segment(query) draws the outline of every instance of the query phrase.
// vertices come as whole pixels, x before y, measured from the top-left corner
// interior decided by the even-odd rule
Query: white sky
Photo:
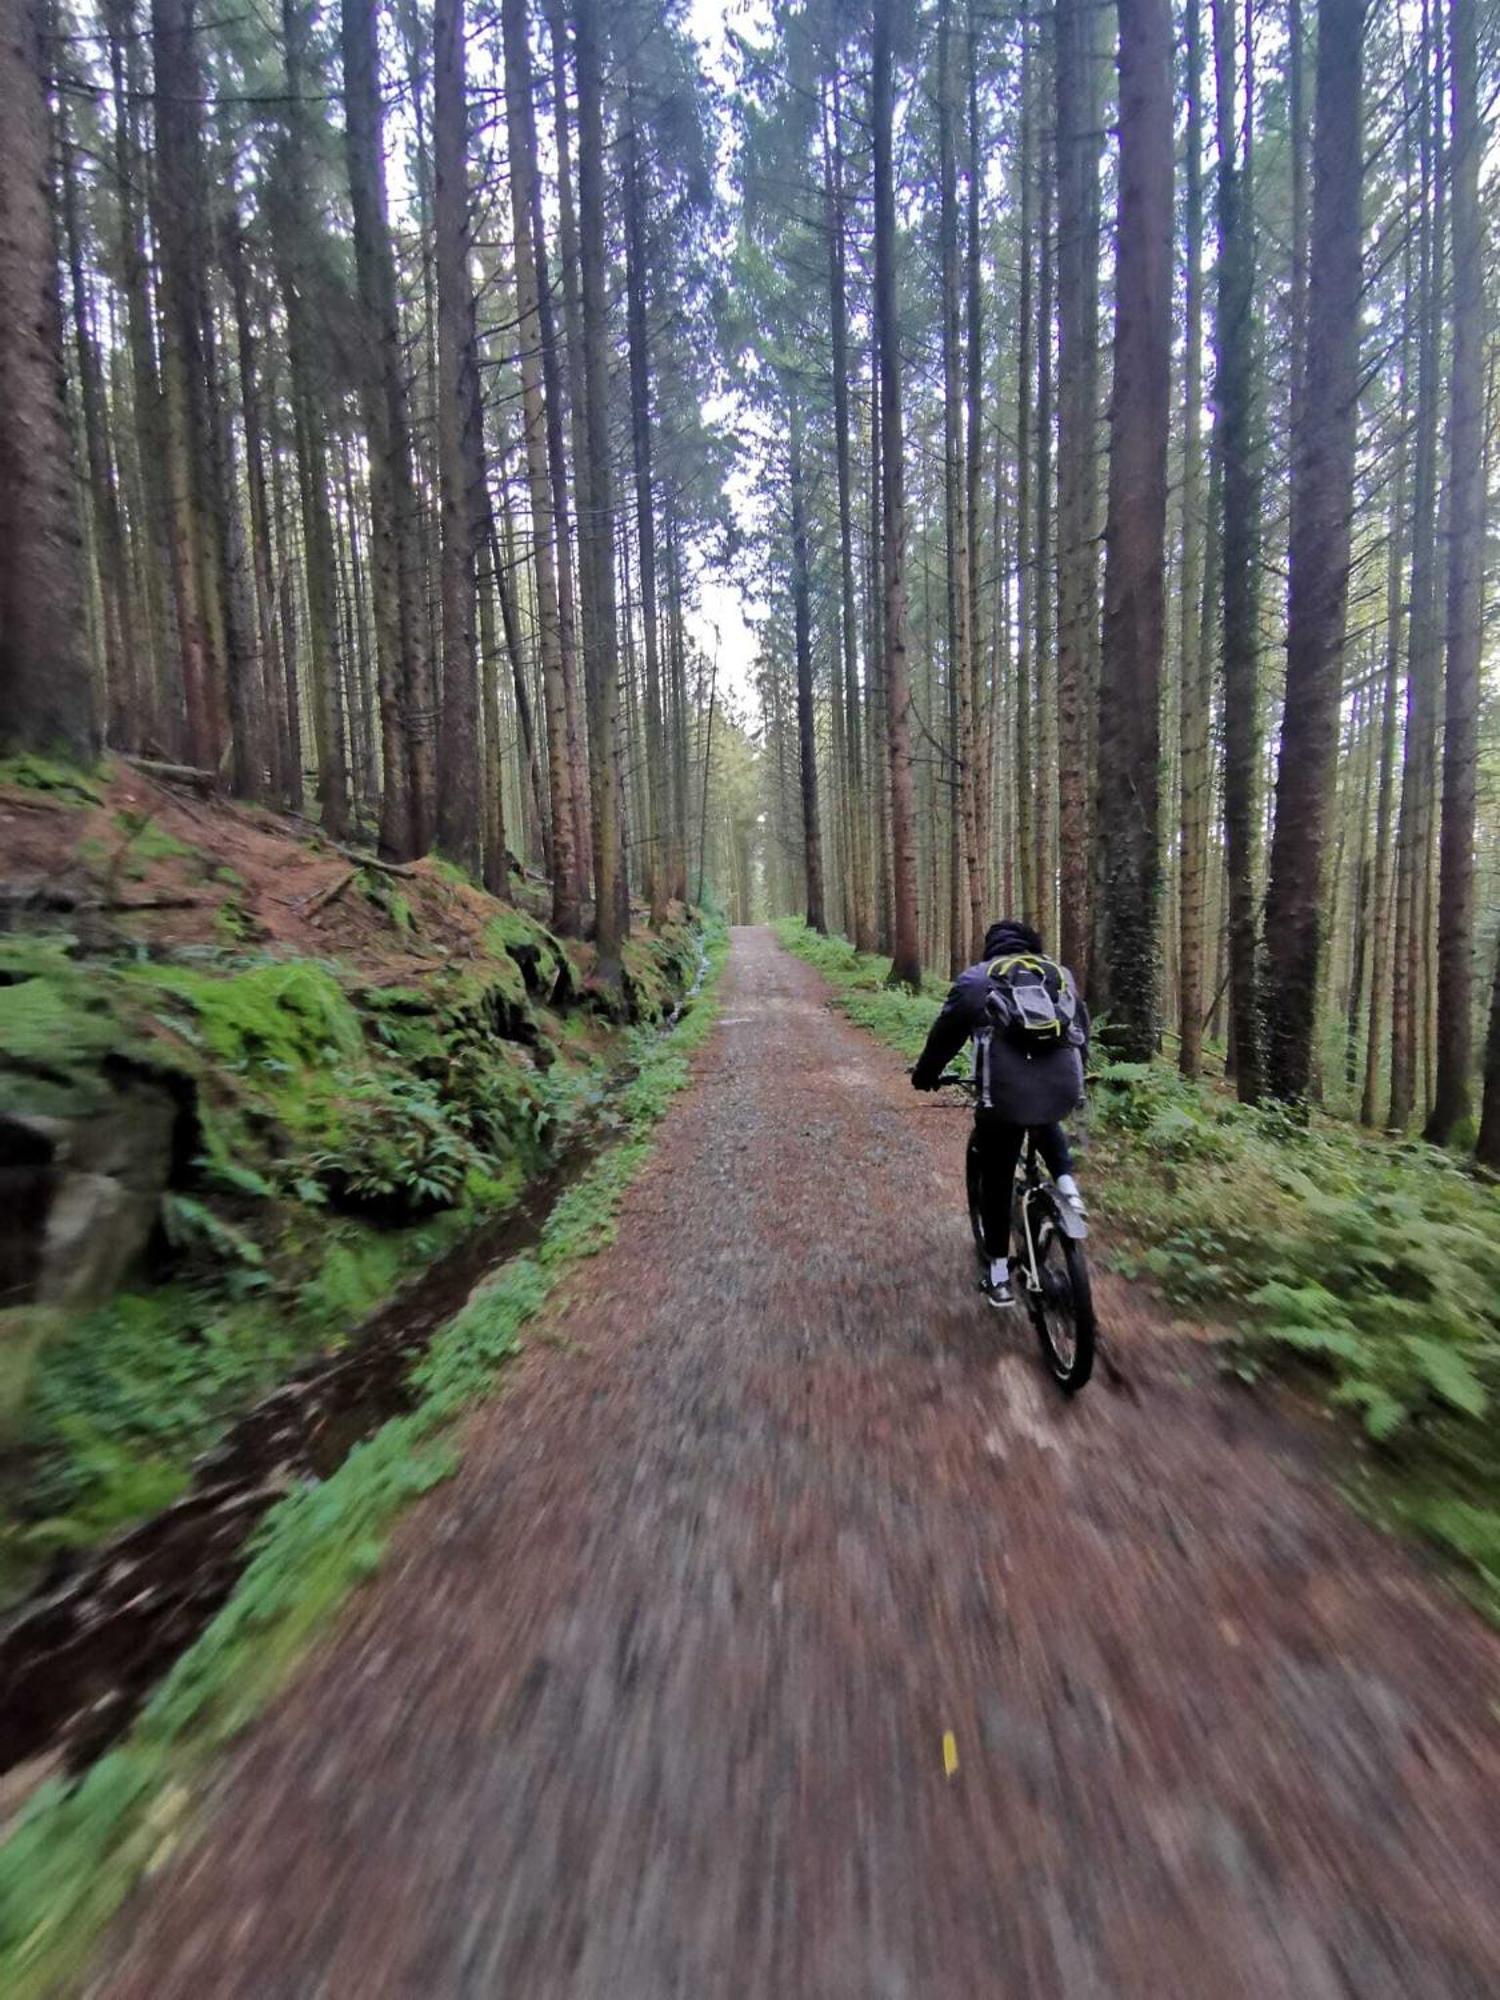
[[[731,693],[742,712],[753,707],[752,678],[757,646],[755,627],[762,611],[729,575],[710,572],[700,580],[701,607],[687,615],[689,628],[710,659],[717,648],[721,689]],[[713,77],[727,83],[726,28],[757,42],[768,33],[770,13],[768,0],[689,0],[688,25],[703,52],[704,66]],[[728,484],[731,505],[743,520],[746,503],[738,471],[731,473]],[[733,423],[733,402],[728,399],[704,412],[712,421]]]

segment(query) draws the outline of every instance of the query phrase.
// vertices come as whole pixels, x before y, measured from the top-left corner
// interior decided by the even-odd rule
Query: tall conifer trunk
[[[1363,0],[1320,0],[1308,293],[1308,342],[1299,429],[1293,437],[1286,686],[1267,905],[1267,1080],[1276,1097],[1300,1101],[1308,1092],[1318,1008],[1324,846],[1329,795],[1333,788],[1348,593],[1359,367],[1361,261]]]

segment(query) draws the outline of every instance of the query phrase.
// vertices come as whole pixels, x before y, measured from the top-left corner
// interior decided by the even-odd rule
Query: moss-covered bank
[[[344,1341],[376,1305],[476,1224],[504,1212],[598,1107],[633,1026],[659,1019],[692,980],[698,936],[686,917],[631,940],[623,995],[597,989],[588,947],[561,941],[528,909],[497,902],[437,863],[394,874],[332,851],[292,823],[231,807],[184,807],[117,770],[71,778],[33,763],[0,776],[0,818],[11,804],[36,886],[24,929],[0,936],[0,1564],[0,1603],[30,1583],[58,1553],[84,1549],[175,1497],[227,1421],[308,1355]]]

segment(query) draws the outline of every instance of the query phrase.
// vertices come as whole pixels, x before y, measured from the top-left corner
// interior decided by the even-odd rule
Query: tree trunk
[[[965,500],[969,621],[969,663],[973,753],[972,773],[974,857],[970,875],[969,941],[966,956],[975,961],[981,955],[987,922],[988,878],[992,865],[990,719],[986,697],[985,648],[982,642],[981,496],[983,455],[983,295],[981,250],[982,156],[979,81],[979,30],[974,0],[969,0],[967,30],[968,123],[966,167],[967,225],[965,272],[967,335],[965,363],[966,425]],[[995,561],[999,561],[997,535]]]
[[[544,342],[538,293],[537,258],[540,216],[532,78],[526,0],[502,0],[509,163],[515,248],[517,338],[520,347],[524,435],[529,491],[551,803],[553,929],[565,936],[576,935],[581,924],[571,769],[568,750],[568,717],[557,578],[558,533],[548,458],[550,412],[545,408],[543,373]]]
[[[625,189],[628,326],[632,451],[645,668],[645,735],[647,879],[651,924],[658,929],[665,920],[667,907],[665,760],[663,741],[661,654],[659,628],[655,509],[652,468],[652,395],[645,266],[645,212],[647,196],[633,89],[626,90],[627,147]]]
[[[586,893],[593,864],[592,759],[588,741],[588,668],[583,629],[594,602],[590,576],[592,507],[586,434],[582,304],[567,97],[565,0],[549,0],[549,24],[552,46],[561,287],[564,309],[567,391],[573,447],[574,511],[577,523],[577,602],[574,616],[569,611],[572,572],[565,523],[559,531],[560,612],[563,625],[564,667],[569,703],[569,734],[580,890]],[[566,501],[567,484],[562,475],[562,369],[558,367],[556,386],[546,385],[550,424],[556,426],[556,444],[549,428],[549,462],[553,469],[554,494]],[[539,261],[538,278],[539,301],[544,315],[550,310],[550,289]],[[570,670],[568,649],[571,642],[574,656]]]
[[[437,0],[434,13],[433,102],[434,201],[438,304],[438,423],[441,505],[442,697],[438,742],[437,842],[444,855],[479,879],[484,850],[479,692],[476,649],[477,495],[470,487],[478,400],[474,392],[473,303],[469,264],[470,244],[463,0]]]
[[[1036,704],[1034,724],[1035,808],[1035,921],[1049,943],[1056,943],[1057,856],[1056,843],[1058,735],[1056,659],[1054,640],[1055,580],[1052,458],[1053,406],[1054,231],[1053,226],[1054,161],[1045,123],[1039,147],[1040,209],[1038,236],[1038,275],[1034,611],[1036,660]]]
[[[65,111],[59,122],[63,227],[72,299],[74,346],[94,530],[93,539],[103,630],[104,710],[108,720],[107,741],[114,748],[136,747],[141,705],[137,688],[137,652],[125,535],[98,348],[85,276],[78,189],[77,145],[68,132]]]
[[[1285,1101],[1301,1101],[1308,1090],[1318,998],[1322,869],[1328,798],[1333,788],[1347,604],[1358,392],[1361,261],[1363,0],[1320,0],[1308,300],[1309,334],[1300,430],[1292,442],[1292,467],[1286,687],[1267,906],[1267,1083]]]
[[[1164,563],[1172,312],[1172,26],[1169,0],[1119,0],[1120,150],[1114,353],[1101,688],[1099,807],[1106,850],[1104,939],[1112,1021],[1121,1051],[1141,1061],[1154,1054],[1159,1033],[1157,978],[1159,704],[1165,613]]]
[[[954,0],[944,0],[939,22],[941,235],[943,317],[945,506],[947,613],[947,666],[954,719],[953,767],[955,848],[953,866],[950,960],[955,973],[968,964],[979,894],[977,884],[979,866],[975,742],[968,472],[964,436],[965,396],[962,271],[960,250],[957,151],[963,108],[957,38],[950,21]]]
[[[875,943],[869,864],[869,817],[864,792],[863,736],[858,671],[858,631],[854,583],[846,232],[841,97],[837,75],[831,91],[831,130],[825,110],[825,222],[829,251],[829,283],[834,432],[839,531],[839,642],[842,654],[846,719],[845,734],[851,822],[850,861],[853,940],[860,951],[872,951]]]
[[[215,608],[207,599],[210,527],[204,473],[208,459],[202,279],[206,263],[204,204],[207,177],[201,141],[200,109],[205,88],[196,47],[195,0],[152,0],[152,39],[155,69],[156,144],[153,195],[160,274],[161,362],[165,423],[165,473],[185,715],[184,755],[200,768],[217,768],[223,744],[221,669],[213,644]]]
[[[4,183],[0,193],[0,439],[0,747],[59,753],[89,762],[101,747],[98,707],[81,612],[85,594],[68,429],[63,401],[62,328],[50,179],[51,136],[42,67],[38,12],[27,0],[8,0],[0,24],[0,130],[4,135]]]
[[[406,384],[384,172],[384,137],[375,0],[341,0],[346,142],[360,311],[360,391],[370,462],[371,563],[384,786],[381,800],[380,847],[390,858],[407,859],[431,841],[433,809],[432,722],[424,696],[428,676],[421,588],[421,561]]]
[[[1397,838],[1395,936],[1393,962],[1389,1126],[1404,1132],[1411,1122],[1417,1091],[1419,998],[1425,974],[1425,894],[1430,863],[1437,687],[1441,645],[1437,619],[1437,503],[1440,231],[1436,214],[1439,104],[1433,82],[1428,10],[1424,5],[1419,130],[1421,199],[1418,223],[1418,346],[1407,636],[1407,697]]]
[[[1439,900],[1436,1089],[1424,1136],[1433,1144],[1448,1145],[1469,1115],[1473,1042],[1472,1005],[1477,734],[1484,613],[1483,599],[1486,502],[1484,471],[1485,316],[1483,231],[1479,205],[1479,173],[1484,142],[1473,0],[1449,0],[1452,137],[1449,157],[1453,286],[1452,303],[1453,347],[1449,427],[1447,641]]]
[[[232,397],[227,366],[221,363],[221,341],[211,312],[205,320],[204,350],[208,387],[208,496],[211,539],[208,567],[219,615],[218,649],[224,662],[229,713],[232,784],[237,795],[263,801],[268,796],[269,757],[269,719],[264,700],[264,670],[259,648],[258,623],[253,613],[253,586],[241,502],[242,482],[237,471]],[[220,266],[228,259],[221,238],[239,227],[232,210],[218,217],[211,261]]]
[[[1186,0],[1187,101],[1184,218],[1185,345],[1180,603],[1180,794],[1179,1069],[1186,1078],[1200,1073],[1204,1006],[1205,907],[1211,799],[1210,738],[1213,674],[1212,650],[1203,643],[1203,458],[1200,440],[1202,392],[1202,109],[1201,14],[1199,0]]]
[[[1481,1121],[1476,1149],[1478,1164],[1500,1173],[1500,944],[1497,944],[1496,959],[1491,997],[1484,1077]]]
[[[803,462],[803,420],[797,387],[789,386],[789,488],[791,519],[792,590],[795,640],[800,781],[807,925],[821,935],[826,933],[812,663],[809,561]]]
[[[1260,707],[1258,663],[1262,472],[1258,414],[1255,305],[1256,253],[1251,162],[1254,90],[1247,81],[1244,138],[1236,134],[1237,72],[1236,0],[1212,0],[1218,120],[1217,219],[1219,246],[1214,402],[1221,505],[1219,524],[1224,718],[1223,786],[1228,896],[1228,950],[1235,1082],[1241,1101],[1257,1102],[1263,1083],[1258,985],[1257,832],[1259,823]]]
[[[137,660],[140,713],[137,724],[139,741],[160,748],[179,739],[174,660],[168,618],[169,544],[164,469],[166,461],[163,407],[155,350],[142,223],[146,174],[139,134],[140,104],[147,96],[140,73],[142,41],[136,27],[134,0],[106,0],[114,122],[114,154],[118,223],[117,251],[120,281],[125,297],[138,499],[135,537],[141,594],[146,610],[142,650]]]
[[[285,799],[288,783],[288,755],[280,632],[276,609],[271,540],[271,518],[265,464],[265,426],[255,314],[252,307],[248,263],[242,220],[232,209],[225,224],[225,245],[236,327],[236,358],[246,450],[246,478],[250,515],[251,560],[260,670],[260,699],[265,719],[265,748],[271,797]]]
[[[1020,142],[1016,171],[1020,174],[1017,430],[1016,434],[1018,618],[1019,640],[1016,660],[1014,790],[1016,804],[1015,851],[1022,912],[1028,921],[1037,920],[1039,895],[1036,874],[1035,814],[1036,806],[1032,744],[1032,666],[1035,631],[1035,602],[1039,583],[1033,564],[1032,455],[1032,353],[1035,330],[1032,309],[1033,188],[1035,168],[1031,150],[1034,133],[1031,76],[1032,50],[1030,26],[1023,24],[1020,90]]]
[[[875,236],[875,318],[879,358],[882,483],[882,565],[885,683],[889,711],[893,916],[892,982],[918,989],[921,975],[918,935],[917,868],[912,763],[905,557],[904,447],[902,433],[900,339],[895,272],[896,232],[892,148],[893,89],[892,38],[894,0],[875,0],[872,85]]]
[[[580,496],[580,541],[590,549],[585,571],[586,603],[585,650],[589,703],[589,747],[593,827],[597,954],[600,976],[609,986],[620,983],[620,957],[629,917],[618,759],[620,684],[614,560],[614,487],[609,431],[608,368],[610,333],[607,308],[603,178],[605,173],[599,0],[573,0],[578,116],[579,275],[581,280],[584,425],[587,468],[587,505]]]
[[[1403,564],[1407,532],[1407,463],[1409,328],[1409,310],[1403,328],[1394,448],[1396,459],[1388,524],[1385,666],[1381,701],[1369,991],[1368,1028],[1360,1117],[1365,1125],[1376,1124],[1391,952],[1393,819],[1397,693],[1403,629]],[[1409,238],[1402,299],[1409,305],[1412,293]]]
[[[1057,666],[1060,910],[1060,954],[1081,982],[1088,982],[1090,941],[1090,706],[1093,645],[1099,617],[1096,548],[1096,439],[1099,237],[1099,116],[1092,0],[1059,0],[1055,11],[1058,210],[1057,257],[1058,387],[1058,569]],[[1194,347],[1194,315],[1200,279],[1189,251],[1188,333],[1190,374]],[[1196,0],[1188,0],[1190,67],[1196,50]],[[1197,80],[1189,88],[1189,145],[1198,113]],[[1197,176],[1190,167],[1188,225],[1191,234],[1197,196]]]

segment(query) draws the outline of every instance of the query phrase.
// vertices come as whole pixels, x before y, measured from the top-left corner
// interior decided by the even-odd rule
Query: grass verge
[[[491,1389],[496,1373],[568,1268],[611,1242],[624,1194],[651,1153],[650,1131],[691,1076],[691,1057],[714,1025],[714,988],[728,944],[722,927],[706,934],[709,968],[703,989],[668,1035],[636,1031],[636,1075],[615,1100],[620,1136],[554,1208],[535,1250],[508,1263],[437,1335],[415,1372],[421,1401],[356,1448],[328,1480],[289,1494],[267,1515],[256,1553],[230,1600],[162,1684],[127,1737],[73,1785],[54,1780],[36,1794],[0,1851],[0,1989],[12,2000],[32,2000],[78,1987],[101,1929],[137,1882],[163,1865],[187,1838],[212,1758],[271,1700],[313,1638],[355,1587],[377,1569],[396,1517],[408,1502],[451,1474],[459,1461],[453,1426],[464,1409]]]
[[[1451,1156],[1417,1142],[1393,1143],[1329,1118],[1297,1119],[1280,1106],[1243,1107],[1223,1087],[1186,1082],[1167,1063],[1099,1066],[1089,1112],[1091,1200],[1112,1229],[1115,1267],[1153,1281],[1174,1304],[1227,1311],[1238,1331],[1225,1346],[1226,1363],[1246,1380],[1269,1368],[1303,1375],[1354,1425],[1358,1445],[1351,1495],[1368,1513],[1422,1536],[1460,1564],[1460,1580],[1481,1609],[1500,1622],[1500,1444],[1489,1416],[1500,1393],[1500,1190],[1473,1177]],[[944,986],[933,980],[919,997],[886,988],[889,961],[860,955],[845,940],[820,938],[794,919],[775,926],[783,945],[823,973],[842,1012],[909,1057],[918,1055]]]

